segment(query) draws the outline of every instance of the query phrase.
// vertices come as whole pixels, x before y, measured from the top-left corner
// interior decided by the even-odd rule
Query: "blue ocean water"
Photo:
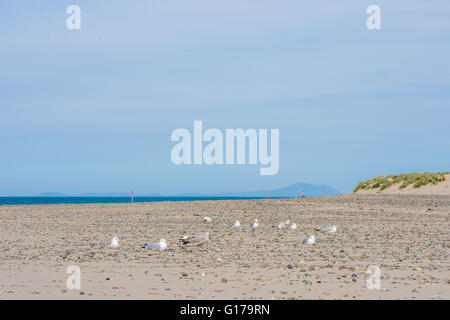
[[[32,196],[30,197],[0,197],[0,205],[21,205],[44,204],[78,204],[101,203],[131,203],[131,197],[97,196]],[[262,199],[265,197],[216,197],[174,196],[161,197],[149,196],[150,197],[142,196],[134,196],[134,202],[151,202],[174,201],[183,201],[216,200]]]

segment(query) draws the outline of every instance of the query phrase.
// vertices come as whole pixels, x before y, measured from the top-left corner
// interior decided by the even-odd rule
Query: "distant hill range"
[[[317,185],[306,183],[298,183],[277,189],[253,191],[236,192],[216,193],[212,194],[204,193],[187,193],[171,195],[155,194],[135,194],[135,196],[157,196],[161,197],[166,196],[183,196],[187,197],[191,196],[200,197],[204,196],[205,197],[211,196],[212,197],[264,197],[268,196],[273,197],[299,197],[302,193],[304,191],[307,197],[314,197],[334,195],[338,195],[342,194],[338,190],[326,185]],[[76,196],[130,196],[130,192],[124,192],[120,193],[85,193]],[[71,196],[71,195],[55,192],[46,192],[38,195],[39,196]]]
[[[79,195],[82,196],[114,196],[118,197],[123,196],[130,196],[131,192],[118,192],[104,193],[100,193],[88,192],[90,193],[84,193]]]
[[[337,190],[329,186],[325,185],[317,185],[306,183],[297,183],[288,186],[277,189],[265,190],[254,191],[236,192],[220,193],[214,194],[209,194],[211,196],[250,197],[264,197],[268,196],[273,197],[297,197],[301,195],[304,190],[307,197],[314,197],[334,195],[340,195],[341,193]],[[183,196],[207,196],[208,194],[183,194]]]
[[[37,195],[38,196],[68,196],[70,195],[58,192],[44,192]]]
[[[48,196],[46,197],[53,196],[58,196],[69,197],[73,196],[84,197],[128,197],[131,195],[131,192],[121,192],[101,193],[96,193],[92,192],[79,194],[68,194],[57,192],[44,192],[37,195],[38,196]],[[159,194],[147,194],[144,196],[163,196],[165,195]],[[142,196],[144,195],[139,195]]]

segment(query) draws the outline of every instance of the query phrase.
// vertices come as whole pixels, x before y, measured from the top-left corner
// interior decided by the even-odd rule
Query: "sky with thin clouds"
[[[87,192],[127,192],[132,189],[138,194],[154,193],[215,192],[258,190],[276,188],[299,182],[329,185],[343,192],[350,192],[358,181],[384,174],[420,171],[450,171],[450,1],[366,1],[231,0],[155,1],[17,1],[0,2],[0,195],[31,195],[48,191],[76,194]],[[193,132],[193,120],[202,120],[204,128],[231,129],[237,128],[280,129],[280,168],[277,175],[261,177],[258,165],[174,166],[169,154],[175,143],[170,141],[172,130],[185,128]],[[68,30],[66,9],[71,3],[81,7],[81,30]],[[374,3],[381,8],[381,30],[368,30],[366,8]]]

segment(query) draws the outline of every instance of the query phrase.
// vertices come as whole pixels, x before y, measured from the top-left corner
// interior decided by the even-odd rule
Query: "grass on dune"
[[[360,182],[353,192],[360,190],[380,189],[381,191],[395,184],[400,184],[399,189],[403,189],[412,183],[414,188],[418,188],[425,185],[430,184],[436,185],[438,183],[446,180],[445,175],[450,174],[450,172],[442,172],[432,173],[428,172],[420,173],[414,172],[416,173],[403,174],[395,175],[379,176],[372,179]]]

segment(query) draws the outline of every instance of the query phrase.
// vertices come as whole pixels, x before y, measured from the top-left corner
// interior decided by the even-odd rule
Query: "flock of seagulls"
[[[293,230],[298,228],[297,224],[294,222],[291,224],[289,219],[288,219],[285,221],[281,222],[276,225],[276,228],[280,229],[287,228]]]
[[[211,238],[209,233],[207,231],[206,233],[197,235],[186,235],[179,239],[179,244],[184,247],[200,247],[208,243]],[[142,246],[143,249],[157,251],[165,251],[168,247],[168,241],[162,238],[159,242],[151,243]],[[294,221],[291,225],[289,218],[285,221],[283,221],[274,226],[279,229],[287,228],[293,230],[298,228],[296,223]],[[120,248],[120,241],[118,237],[113,237],[108,243],[108,248],[112,249],[116,249]],[[337,231],[337,227],[334,225],[330,226],[327,226],[320,229],[315,229],[315,231],[327,232],[328,233],[333,233]],[[306,245],[311,245],[316,243],[316,239],[314,235],[310,235],[303,239],[302,243]],[[253,222],[250,223],[250,228],[253,229],[259,227],[259,222],[256,217]],[[232,228],[236,228],[241,227],[241,223],[237,220],[229,226]],[[213,219],[209,217],[203,217],[203,223],[212,223]]]

